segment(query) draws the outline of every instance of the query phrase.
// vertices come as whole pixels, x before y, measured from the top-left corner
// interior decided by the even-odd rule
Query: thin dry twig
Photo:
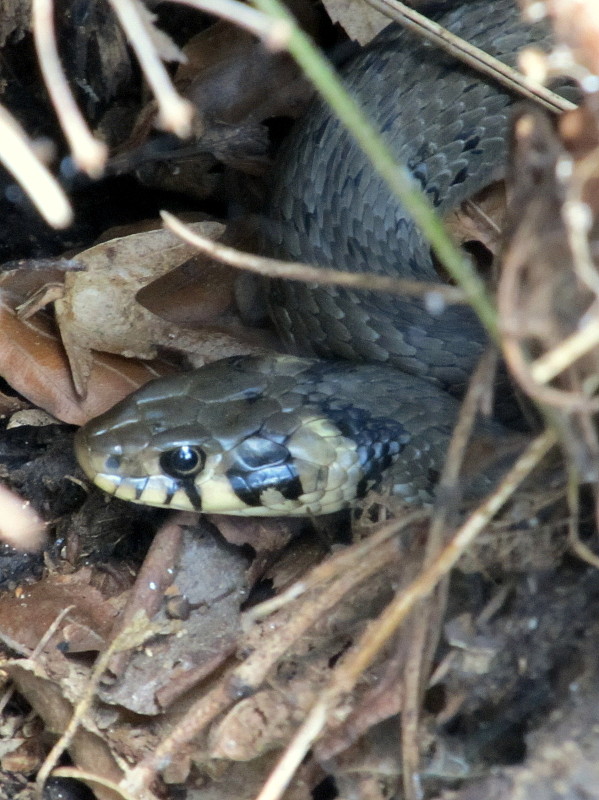
[[[507,65],[480,49],[474,46],[398,0],[366,0],[371,6],[420,36],[430,41],[454,57],[471,66],[478,72],[487,75],[503,85],[509,90],[538,103],[551,112],[560,112],[577,108],[574,104],[551,91],[541,84]]]
[[[78,728],[90,707],[94,699],[97,687],[114,654],[138,646],[151,636],[155,635],[156,631],[149,625],[146,617],[143,613],[139,618],[124,631],[113,639],[105,650],[98,657],[86,685],[83,695],[78,703],[66,728],[47,756],[36,777],[36,790],[40,799],[43,795],[44,786],[60,757],[72,742]]]
[[[191,122],[193,115],[193,105],[178,94],[174,88],[153,43],[142,15],[148,13],[146,9],[141,7],[136,0],[109,0],[111,6],[126,34],[131,45],[135,51],[145,76],[153,91],[158,104],[160,125],[165,129],[170,130],[182,138],[189,136],[191,132]]]
[[[599,316],[593,316],[582,329],[564,339],[558,346],[542,355],[530,364],[530,374],[533,380],[541,384],[546,384],[568,368],[577,360],[595,348],[599,345]]]
[[[504,477],[494,492],[474,511],[431,565],[423,571],[413,583],[397,595],[380,617],[368,627],[358,643],[338,666],[328,687],[314,706],[263,787],[256,800],[279,800],[306,754],[330,718],[342,697],[351,692],[357,681],[418,601],[427,597],[455,565],[466,549],[511,496],[520,484],[556,443],[556,435],[548,430],[535,439]]]
[[[45,84],[61,126],[69,144],[75,163],[91,177],[98,177],[102,174],[108,151],[106,145],[92,136],[76,104],[61,67],[54,33],[53,0],[32,0],[32,28],[38,60]]]
[[[34,151],[25,133],[15,119],[4,107],[0,106],[0,140],[2,144],[0,159],[5,167],[20,184],[45,220],[55,228],[63,228],[72,223],[73,211],[65,194],[58,183],[42,163]]]
[[[150,784],[158,770],[162,769],[176,754],[180,754],[188,745],[215,717],[223,712],[238,699],[259,688],[274,665],[295,642],[345,596],[355,588],[387,566],[397,555],[397,549],[394,543],[388,541],[390,530],[380,531],[379,547],[370,551],[369,559],[354,559],[354,569],[332,570],[333,578],[325,586],[317,585],[301,606],[294,608],[293,616],[286,614],[281,623],[276,615],[269,619],[268,629],[272,631],[268,644],[257,649],[241,664],[224,676],[220,683],[197,701],[187,712],[183,718],[152,754],[135,767],[123,782],[128,791],[136,791]],[[421,516],[421,512],[393,522],[394,532],[399,533]],[[363,553],[363,543],[347,549],[344,556],[347,560],[354,552]],[[239,647],[243,651],[243,641]]]
[[[314,567],[305,577],[291,585],[287,590],[278,595],[255,606],[244,614],[243,623],[244,628],[248,628],[250,624],[265,618],[289,603],[296,600],[308,591],[329,581],[355,566],[359,562],[368,557],[371,552],[412,524],[422,521],[428,518],[430,514],[425,510],[418,510],[405,515],[399,520],[394,520],[381,528],[366,539],[352,547],[344,549]]]
[[[419,725],[422,694],[440,634],[440,622],[445,608],[447,585],[447,577],[439,583],[435,593],[420,604],[412,613],[413,624],[408,623],[408,655],[403,673],[401,727],[402,771],[405,800],[415,800],[418,796],[417,778],[420,755],[419,738],[420,729]],[[493,349],[487,348],[470,380],[468,390],[460,408],[458,419],[454,428],[437,488],[435,512],[431,522],[422,568],[429,566],[440,553],[447,538],[446,530],[449,517],[455,512],[455,503],[459,499],[458,482],[467,448],[476,420],[477,414],[486,397],[497,356]]]
[[[434,299],[438,298],[448,303],[466,302],[464,291],[454,286],[369,274],[350,273],[328,268],[315,267],[298,262],[291,262],[250,254],[208,239],[193,231],[176,217],[168,212],[162,210],[160,213],[166,227],[187,243],[215,259],[234,267],[269,277],[327,285],[336,285],[402,295],[414,295]]]

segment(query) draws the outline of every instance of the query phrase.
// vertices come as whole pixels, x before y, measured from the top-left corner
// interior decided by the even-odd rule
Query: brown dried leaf
[[[90,568],[83,568],[71,575],[48,574],[43,580],[14,594],[5,593],[0,596],[0,630],[26,648],[33,650],[65,607],[73,606],[57,632],[46,647],[52,649],[67,645],[69,652],[101,649],[113,625],[118,610],[114,603],[102,596],[100,592],[90,584],[92,575]]]
[[[189,40],[184,49],[188,62],[178,68],[175,78],[176,87],[195,105],[200,119],[204,125],[217,121],[228,126],[236,126],[249,121],[260,122],[272,116],[296,116],[312,93],[295,63],[287,53],[268,52],[252,35],[231,23],[219,22]]]
[[[270,148],[268,130],[263,124],[266,119],[279,116],[299,117],[313,95],[313,88],[287,53],[269,51],[249,33],[229,22],[218,22],[191,39],[183,49],[188,61],[178,68],[174,82],[180,93],[194,104],[193,141],[165,154],[156,154],[146,143],[154,130],[157,111],[154,101],[141,111],[130,137],[119,149],[119,153],[112,162],[112,168],[120,172],[130,171],[134,164],[143,163],[143,169],[137,174],[145,184],[204,198],[215,190],[219,179],[213,168],[219,162],[251,175],[263,175],[270,163]]]
[[[87,266],[87,272],[67,275],[64,298],[55,303],[57,320],[73,374],[73,380],[78,393],[84,397],[93,364],[93,350],[146,359],[155,358],[160,347],[171,350],[177,349],[189,356],[195,365],[230,355],[250,352],[253,348],[220,331],[197,332],[183,329],[161,319],[144,308],[136,300],[136,294],[142,287],[187,259],[194,251],[167,230],[154,230],[111,240],[95,246],[79,254],[78,260]],[[219,237],[224,227],[215,222],[201,222],[191,226],[211,237]]]
[[[444,219],[445,224],[455,240],[459,245],[468,242],[481,242],[494,256],[498,253],[501,242],[501,234],[506,208],[506,200],[505,185],[503,181],[498,181],[485,188],[475,196],[447,215]]]
[[[109,354],[94,354],[87,398],[81,399],[75,392],[68,360],[52,319],[42,311],[26,321],[19,319],[13,307],[18,301],[4,290],[0,296],[0,373],[14,389],[37,406],[43,408],[58,419],[71,424],[81,424],[112,406],[115,402],[149,380],[173,370],[164,362],[140,363]]]
[[[213,262],[204,256],[198,254],[143,288],[137,293],[136,298],[139,303],[153,313],[170,322],[195,327],[222,325],[228,322],[242,324],[237,314],[235,295],[235,284],[240,272],[225,265]]]
[[[160,229],[131,235],[101,243],[79,254],[78,260],[87,268],[86,272],[66,276],[64,298],[55,303],[56,316],[73,372],[76,387],[83,395],[91,364],[91,349],[147,359],[157,357],[157,344],[168,343],[168,334],[162,323],[135,302],[135,295],[142,286],[181,263],[192,254],[192,249],[169,232]],[[218,223],[197,223],[207,236],[219,236],[224,228]]]
[[[152,619],[152,625],[166,630],[177,628],[180,634],[157,637],[147,649],[139,649],[132,653],[126,662],[120,661],[122,672],[113,686],[103,691],[102,696],[112,704],[116,703],[141,714],[157,714],[217,668],[235,649],[240,630],[240,604],[247,594],[246,579],[247,561],[240,551],[216,537],[210,525],[204,522],[202,527],[183,533],[184,546],[177,558],[169,558],[160,566],[157,557],[162,545],[153,544],[154,556],[151,566],[151,591],[147,589],[148,575],[140,572],[132,598],[136,608],[145,604]],[[169,619],[167,606],[163,603],[154,614],[147,598],[150,594],[158,595],[158,601],[164,598],[155,586],[164,587],[171,583],[189,603],[189,616],[185,619]],[[165,538],[173,534],[168,528],[163,531]],[[168,551],[172,549],[168,541],[164,546]],[[162,565],[163,577],[158,575]]]

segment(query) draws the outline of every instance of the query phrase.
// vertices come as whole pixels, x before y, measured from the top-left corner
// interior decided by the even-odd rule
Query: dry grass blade
[[[398,0],[365,0],[372,6],[392,19],[426,39],[459,60],[469,65],[479,72],[489,76],[520,96],[535,101],[551,112],[558,112],[574,109],[575,105],[549,90],[543,85],[521,73],[448,31],[441,26]]]
[[[137,55],[145,76],[155,95],[158,105],[160,114],[159,118],[161,126],[184,138],[191,133],[191,122],[193,114],[193,106],[176,92],[162,63],[149,33],[144,15],[148,14],[147,10],[134,0],[110,0],[111,5]]]
[[[556,443],[556,437],[550,430],[536,438],[508,472],[496,489],[469,517],[438,556],[405,591],[400,592],[379,618],[368,627],[361,639],[337,668],[329,685],[312,709],[270,776],[256,800],[280,800],[294,773],[312,745],[321,733],[339,701],[353,689],[360,677],[417,603],[428,596],[455,565],[461,556],[482,530],[513,494],[517,488]]]
[[[0,137],[2,148],[0,159],[5,167],[20,184],[45,220],[54,227],[63,228],[72,223],[73,211],[66,196],[58,183],[40,161],[18,123],[6,109],[0,106]]]
[[[32,27],[38,59],[47,89],[77,165],[92,177],[99,177],[103,170],[107,155],[107,147],[92,136],[75,102],[61,67],[56,46],[53,18],[53,0],[32,0]]]
[[[307,282],[323,285],[337,285],[403,295],[414,295],[452,303],[465,302],[465,296],[461,289],[452,286],[405,279],[399,279],[373,274],[352,273],[312,266],[301,263],[283,261],[243,252],[211,240],[196,233],[170,213],[162,211],[161,216],[167,228],[203,253],[230,266],[249,271],[268,277]]]

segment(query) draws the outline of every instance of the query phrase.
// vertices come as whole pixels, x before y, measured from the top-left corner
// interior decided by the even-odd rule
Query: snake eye
[[[204,465],[205,457],[202,450],[186,445],[162,453],[159,458],[159,464],[164,473],[173,477],[182,478],[188,477],[194,475],[202,469]]]

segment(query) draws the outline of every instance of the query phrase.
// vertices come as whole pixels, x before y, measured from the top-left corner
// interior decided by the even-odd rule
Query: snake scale
[[[306,356],[240,357],[221,361],[189,373],[152,382],[77,432],[76,453],[85,472],[101,489],[121,498],[157,506],[249,515],[320,514],[346,507],[378,482],[386,468],[393,466],[393,491],[411,502],[430,499],[456,418],[459,396],[485,343],[481,326],[468,306],[451,306],[432,314],[422,300],[283,281],[272,288],[272,317],[290,347]],[[355,58],[343,74],[348,87],[387,140],[399,162],[406,165],[440,214],[453,208],[494,179],[505,158],[511,99],[503,90],[399,27],[391,25]],[[422,236],[348,134],[323,104],[315,104],[284,147],[275,175],[267,227],[268,249],[275,255],[340,269],[439,280],[429,250]],[[438,22],[511,65],[522,47],[538,39],[521,22],[512,0],[473,0],[442,15]],[[482,435],[496,436],[500,429],[489,422]]]

